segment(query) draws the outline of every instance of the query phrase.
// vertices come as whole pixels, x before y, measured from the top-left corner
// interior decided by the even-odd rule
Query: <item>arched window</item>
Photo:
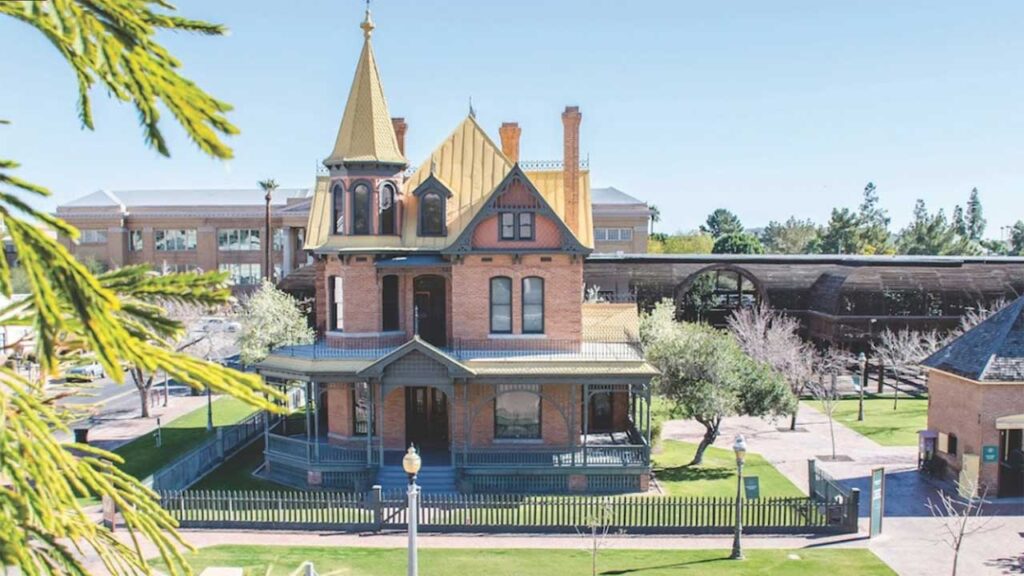
[[[522,333],[527,334],[544,334],[544,279],[539,277],[529,277],[522,280]]]
[[[490,284],[490,332],[498,334],[512,332],[512,279],[507,277],[493,277]]]
[[[369,186],[364,183],[359,183],[353,187],[351,192],[352,198],[352,221],[351,234],[356,235],[366,235],[371,234],[371,195]]]
[[[400,316],[399,305],[399,277],[394,275],[383,276],[382,285],[382,295],[381,299],[382,307],[382,331],[392,331],[399,330],[399,320]]]
[[[345,207],[343,188],[340,183],[336,183],[333,187],[332,191],[333,201],[333,234],[344,234],[344,205]]]
[[[420,236],[444,236],[445,212],[444,199],[440,193],[431,191],[426,193],[421,197],[420,216]]]
[[[396,217],[397,213],[396,198],[396,192],[394,186],[390,183],[386,183],[380,188],[379,205],[379,217],[378,234],[383,235],[394,235],[396,232]]]

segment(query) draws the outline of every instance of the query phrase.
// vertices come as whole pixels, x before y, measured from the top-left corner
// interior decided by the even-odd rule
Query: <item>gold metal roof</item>
[[[398,146],[370,39],[374,26],[367,9],[365,21],[361,25],[364,31],[364,45],[360,55],[334,148],[326,163],[359,162],[377,162],[403,165],[407,163]]]
[[[583,341],[588,342],[639,342],[639,317],[636,304],[630,303],[583,303],[582,308],[582,319]]]
[[[340,236],[330,234],[330,196],[326,179],[318,178],[309,218],[305,248],[326,251],[348,250],[371,251],[378,248],[383,250],[440,251],[458,238],[491,194],[512,168],[512,164],[489,137],[472,116],[468,116],[430,155],[403,185],[403,222],[400,237]],[[453,192],[447,204],[447,237],[418,237],[417,230],[418,199],[411,193],[432,175]],[[532,171],[525,174],[560,218],[565,218],[564,176],[562,171]],[[589,171],[581,169],[579,184],[580,207],[577,240],[586,247],[593,248],[593,229],[591,220]]]

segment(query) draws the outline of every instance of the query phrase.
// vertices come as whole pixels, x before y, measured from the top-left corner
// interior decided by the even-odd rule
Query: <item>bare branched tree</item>
[[[920,369],[920,362],[927,356],[921,333],[907,329],[894,331],[887,328],[881,335],[878,341],[872,345],[873,353],[880,358],[885,365],[891,367],[894,373],[893,384],[893,410],[897,410],[899,383],[902,376],[913,376],[918,374]]]
[[[819,377],[816,381],[812,381],[808,386],[813,396],[819,402],[823,412],[826,416],[828,420],[831,444],[831,457],[834,461],[836,457],[836,446],[834,426],[834,413],[838,406],[840,398],[836,384],[836,377],[831,377],[826,381],[822,373],[819,373]],[[825,357],[829,352],[821,352],[816,354],[816,365],[821,365],[830,360],[826,360]],[[838,371],[833,371],[833,376],[834,374]]]
[[[981,323],[1008,304],[1008,300],[1000,298],[988,303],[978,302],[972,307],[967,309],[965,313],[961,318],[960,326],[955,332],[953,337],[959,336]]]
[[[786,380],[793,394],[798,398],[804,394],[813,375],[814,352],[799,336],[800,324],[795,318],[773,311],[766,306],[737,309],[729,319],[728,324],[730,330],[743,350],[756,361],[769,365]],[[791,414],[790,429],[795,430],[797,422],[797,409]]]
[[[591,554],[592,566],[592,576],[596,576],[599,574],[597,566],[599,550],[607,544],[607,539],[614,521],[614,508],[611,499],[602,499],[594,505],[592,512],[585,519],[584,525],[575,529],[583,542],[583,550]]]
[[[928,498],[927,506],[933,517],[941,519],[943,532],[942,541],[953,550],[952,576],[956,576],[958,572],[959,555],[965,540],[969,536],[987,531],[987,527],[992,518],[982,516],[982,507],[985,500],[985,490],[979,496],[975,483],[962,484],[958,482],[958,489],[960,493],[965,495],[963,501],[954,494],[941,490],[937,503]]]

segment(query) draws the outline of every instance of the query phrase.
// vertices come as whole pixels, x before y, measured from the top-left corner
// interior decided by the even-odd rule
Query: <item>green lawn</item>
[[[881,396],[872,394],[865,396],[864,407],[865,418],[863,422],[857,422],[858,406],[858,398],[846,398],[840,401],[835,411],[835,421],[843,424],[850,428],[884,446],[916,446],[918,442],[918,431],[927,428],[927,398],[914,398],[901,395],[897,403],[897,411],[893,410],[893,395]],[[822,411],[820,403],[812,400],[811,404],[816,410]]]
[[[153,434],[146,434],[115,450],[125,461],[121,468],[126,472],[140,479],[145,478],[161,467],[196,447],[209,436],[206,430],[207,409],[205,405],[162,426],[162,448],[156,448]],[[213,405],[214,427],[225,426],[239,422],[254,412],[254,408],[233,397],[224,397],[214,401]]]
[[[598,573],[606,575],[666,576],[680,574],[746,575],[750,574],[856,576],[895,575],[893,571],[867,549],[817,549],[792,550],[760,549],[746,551],[746,561],[728,560],[729,550],[601,550],[598,559]],[[195,574],[210,566],[244,567],[246,576],[292,575],[304,561],[312,561],[317,573],[352,576],[398,576],[406,574],[406,549],[261,546],[223,546],[205,548],[187,556]],[[420,573],[435,575],[468,574],[486,574],[490,576],[582,576],[591,574],[590,557],[587,552],[571,549],[577,544],[582,546],[585,542],[566,540],[566,549],[554,550],[520,549],[420,549]]]
[[[653,455],[653,466],[656,478],[666,494],[674,496],[711,497],[735,497],[736,487],[736,469],[735,456],[731,449],[719,448],[712,446],[706,450],[702,464],[696,467],[688,466],[696,450],[696,444],[672,440],[663,440]],[[759,454],[748,452],[744,469],[744,476],[759,476],[760,492],[762,497],[779,496],[803,497],[802,492]]]

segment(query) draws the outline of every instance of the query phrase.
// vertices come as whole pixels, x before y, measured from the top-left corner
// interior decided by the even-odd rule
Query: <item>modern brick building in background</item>
[[[56,215],[80,229],[81,235],[76,244],[65,238],[60,239],[80,260],[93,260],[106,267],[148,263],[158,270],[178,271],[199,270],[228,270],[236,286],[257,285],[263,274],[264,253],[261,248],[265,225],[265,201],[262,189],[247,190],[160,190],[98,191],[58,207]],[[277,189],[272,200],[273,258],[274,276],[280,279],[307,262],[307,257],[303,249],[311,193],[309,189]]]
[[[1024,297],[1021,297],[925,360],[923,364],[929,369],[928,378],[929,399],[928,428],[936,457],[943,459],[963,487],[972,484],[989,497],[1024,497]]]
[[[399,459],[411,443],[421,448],[426,462],[420,477],[425,489],[482,492],[610,492],[646,490],[650,471],[650,380],[657,372],[644,361],[638,342],[638,319],[635,304],[583,304],[583,262],[594,246],[589,170],[579,160],[580,110],[569,106],[562,114],[564,161],[533,167],[519,162],[519,126],[509,122],[500,127],[500,149],[470,113],[415,170],[409,172],[403,144],[405,121],[390,119],[370,40],[373,25],[367,13],[364,44],[333,150],[324,163],[328,173],[318,176],[309,212],[305,248],[315,255],[315,317],[321,343],[277,349],[257,367],[267,381],[307,392],[307,417],[302,427],[283,421],[268,432],[265,450],[266,473],[271,480],[300,487],[364,488],[375,482],[394,489],[405,482]]]

